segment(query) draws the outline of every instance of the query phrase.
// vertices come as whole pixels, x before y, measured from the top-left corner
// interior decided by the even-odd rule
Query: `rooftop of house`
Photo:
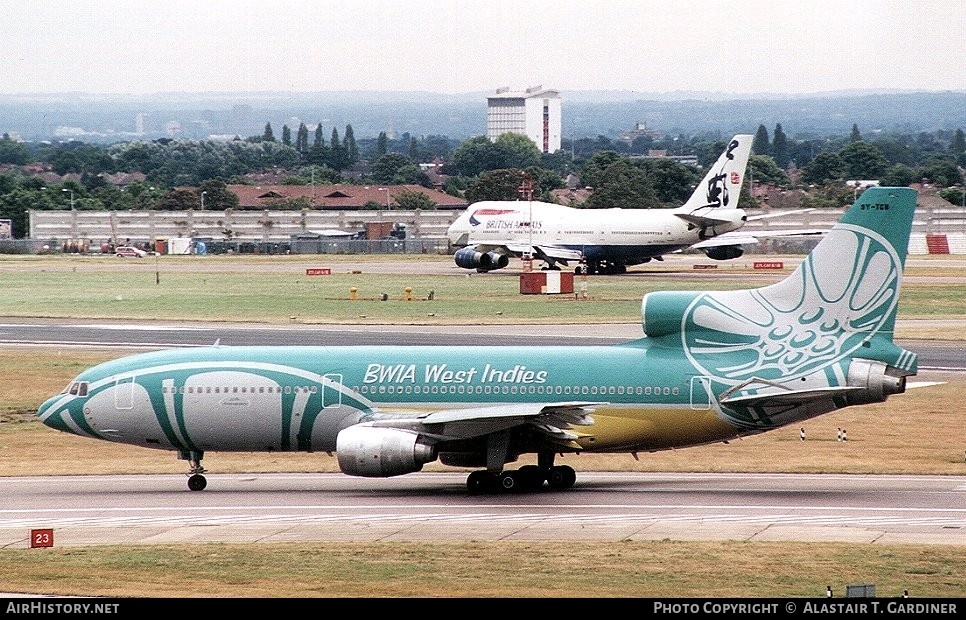
[[[369,203],[392,206],[401,194],[409,192],[423,193],[440,208],[449,209],[464,208],[468,205],[466,200],[434,189],[430,189],[417,185],[365,185],[336,184],[326,185],[228,185],[227,189],[239,197],[239,206],[243,208],[270,208],[273,202],[282,200],[307,199],[313,208],[334,209],[346,209],[359,208]]]

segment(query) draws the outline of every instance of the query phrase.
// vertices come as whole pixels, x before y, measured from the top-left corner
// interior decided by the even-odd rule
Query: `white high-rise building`
[[[520,92],[512,92],[507,87],[498,89],[494,95],[487,98],[487,136],[491,141],[503,134],[511,132],[525,135],[534,141],[540,151],[544,153],[553,153],[561,148],[561,99],[558,91],[535,86]]]

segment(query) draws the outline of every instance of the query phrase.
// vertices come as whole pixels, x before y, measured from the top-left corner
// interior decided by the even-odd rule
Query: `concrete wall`
[[[369,222],[384,221],[406,224],[408,236],[432,239],[445,239],[447,229],[462,211],[444,210],[412,211],[388,210],[368,211],[325,211],[317,210],[295,211],[246,210],[208,211],[38,211],[30,210],[29,237],[34,239],[85,240],[97,245],[116,238],[119,243],[144,243],[162,239],[204,237],[222,240],[229,238],[225,231],[230,231],[232,240],[256,242],[287,242],[296,234],[334,228],[350,232],[365,231]]]

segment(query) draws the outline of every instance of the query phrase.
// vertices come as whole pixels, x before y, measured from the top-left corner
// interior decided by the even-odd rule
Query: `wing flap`
[[[583,256],[580,251],[553,245],[535,245],[516,243],[507,243],[506,248],[517,254],[531,253],[537,256],[545,256],[560,260],[578,260]]]
[[[561,402],[557,403],[522,403],[489,407],[438,410],[414,416],[383,418],[364,423],[370,426],[400,428],[447,440],[471,438],[504,430],[529,423],[536,429],[557,439],[573,440],[578,436],[570,432],[571,426],[585,426],[593,424],[592,410],[603,403],[595,402]]]

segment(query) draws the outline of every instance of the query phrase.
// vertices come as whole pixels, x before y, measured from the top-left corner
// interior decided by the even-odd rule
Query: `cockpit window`
[[[79,382],[75,381],[70,384],[62,393],[66,393],[72,395],[84,397],[87,396],[88,388],[88,382]]]

